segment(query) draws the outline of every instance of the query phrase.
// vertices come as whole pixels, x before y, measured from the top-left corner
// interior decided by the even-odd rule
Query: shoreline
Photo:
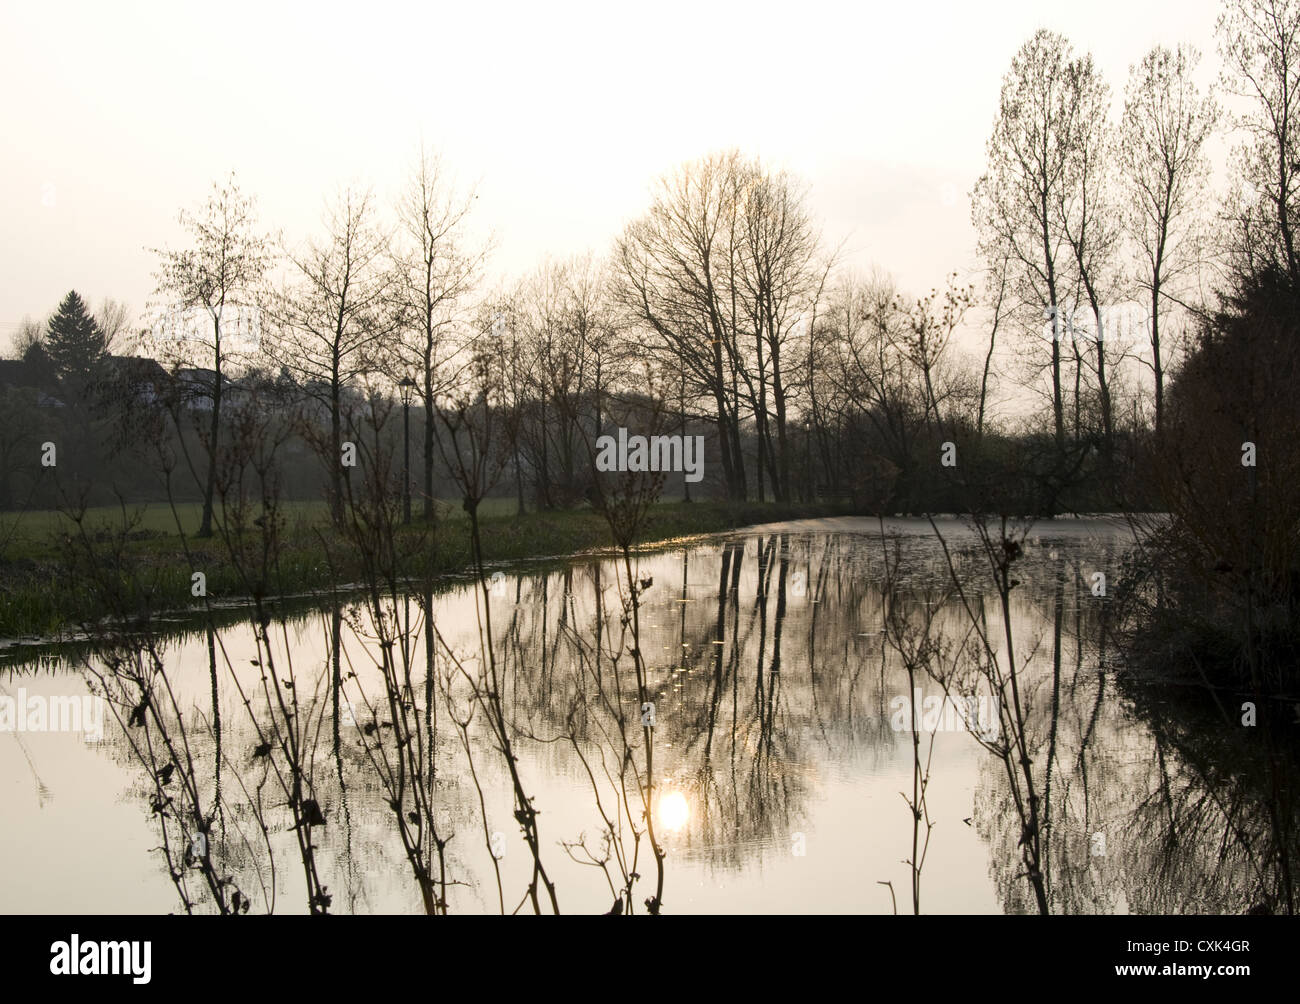
[[[14,652],[43,650],[77,642],[87,623],[101,621],[105,615],[88,591],[70,580],[72,571],[54,550],[42,548],[0,563],[0,660],[7,662]],[[158,603],[150,606],[151,622],[189,622],[213,613],[231,613],[234,619],[245,617],[251,598],[219,539],[199,541],[172,536],[128,541],[123,554],[138,563],[137,572],[151,576],[150,599],[171,594],[189,598],[192,570],[205,571],[209,602],[206,606]],[[501,571],[527,563],[562,564],[587,557],[603,558],[615,553],[604,518],[590,509],[490,516],[480,519],[486,567]],[[790,520],[819,519],[852,515],[841,505],[675,501],[655,504],[635,550],[643,551],[711,535]],[[310,606],[335,592],[349,593],[363,587],[354,554],[349,552],[346,538],[327,530],[328,536],[299,533],[286,537],[270,602]],[[408,576],[408,583],[426,581],[437,592],[473,576],[465,520],[436,524],[418,576]],[[397,539],[420,544],[430,528],[415,524],[400,531]]]

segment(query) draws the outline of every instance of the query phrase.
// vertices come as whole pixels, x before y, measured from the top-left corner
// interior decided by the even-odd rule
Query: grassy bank
[[[209,600],[215,604],[237,603],[248,596],[248,584],[230,558],[228,546],[219,539],[200,540],[177,533],[177,519],[164,506],[130,511],[125,525],[121,510],[91,511],[82,523],[92,539],[100,571],[131,608],[158,612],[192,610],[191,573],[204,572]],[[66,535],[78,530],[62,513],[25,513],[17,523],[0,524],[0,638],[55,635],[73,630],[107,612],[100,596],[69,568]],[[606,520],[592,510],[514,514],[512,502],[493,500],[479,516],[486,559],[495,564],[565,556],[611,546]],[[346,539],[330,527],[324,507],[305,503],[286,509],[282,545],[271,587],[272,594],[286,596],[323,591],[357,581],[362,575],[360,560]],[[773,521],[841,514],[840,506],[761,503],[665,502],[653,507],[641,542],[653,543]],[[464,574],[471,564],[468,522],[458,507],[441,504],[434,529],[416,524],[401,531],[398,550],[410,560],[410,576],[432,577],[434,581]],[[180,524],[188,535],[197,524],[197,511],[180,510]],[[250,534],[245,542],[250,548],[256,543]]]

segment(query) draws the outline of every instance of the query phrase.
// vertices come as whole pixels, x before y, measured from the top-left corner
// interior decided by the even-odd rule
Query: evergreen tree
[[[88,391],[105,353],[105,341],[103,333],[81,297],[73,290],[66,295],[48,325],[47,352],[55,372],[64,388],[82,396]]]
[[[35,385],[51,392],[57,385],[57,377],[44,340],[29,343],[22,353],[20,358],[27,366],[30,379],[34,381]]]

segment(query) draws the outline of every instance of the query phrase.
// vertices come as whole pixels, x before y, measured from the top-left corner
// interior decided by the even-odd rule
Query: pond
[[[996,913],[1037,910],[1020,849],[1023,824],[1005,762],[991,749],[1013,728],[1022,736],[1041,810],[1043,881],[1052,913],[1241,912],[1249,907],[1262,864],[1245,836],[1268,828],[1255,774],[1229,767],[1200,741],[1203,724],[1119,681],[1107,616],[1132,533],[1118,520],[1044,521],[1027,531],[1006,627],[977,538],[960,520],[841,519],[771,525],[682,542],[633,556],[634,618],[623,564],[613,556],[578,556],[559,568],[493,573],[484,592],[466,583],[430,596],[379,597],[383,625],[363,596],[288,617],[261,642],[250,620],[154,638],[171,748],[185,750],[175,781],[155,777],[168,760],[158,723],[127,724],[133,710],[113,682],[106,650],[21,652],[0,670],[0,702],[49,709],[57,697],[108,695],[102,727],[0,726],[0,908],[9,913],[212,912],[214,895],[192,866],[203,856],[255,912],[305,913],[315,880],[335,913],[415,913],[425,909],[406,843],[435,859],[426,816],[444,847],[437,869],[449,913],[529,912],[537,867],[519,817],[519,794],[489,716],[473,697],[491,672],[524,797],[536,811],[537,852],[561,912],[607,912],[618,896],[639,914],[658,886],[644,803],[663,854],[662,912],[685,913]],[[959,685],[941,668],[976,660],[980,633],[1001,657],[1013,638],[1021,724],[1000,718],[989,687]],[[292,777],[274,728],[294,739],[300,783],[324,818],[309,827],[315,879],[308,878],[284,780]],[[164,794],[178,795],[188,769],[195,799],[212,810],[201,839]],[[909,679],[904,652],[924,637],[927,665]],[[638,637],[648,702],[640,701],[632,650]],[[890,610],[905,615],[911,634],[886,630]],[[919,776],[926,777],[923,820],[913,814]],[[408,764],[428,766],[421,801]],[[397,690],[386,686],[384,665],[396,666]],[[404,733],[393,725],[395,714],[417,723]],[[641,788],[651,750],[652,789]],[[490,621],[491,655],[479,639]],[[281,687],[265,683],[270,660]]]

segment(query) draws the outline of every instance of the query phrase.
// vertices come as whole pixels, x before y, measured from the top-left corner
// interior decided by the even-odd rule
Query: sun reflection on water
[[[681,830],[686,824],[690,814],[689,805],[683,793],[679,791],[670,791],[660,796],[658,808],[658,822],[664,829],[674,832]]]

